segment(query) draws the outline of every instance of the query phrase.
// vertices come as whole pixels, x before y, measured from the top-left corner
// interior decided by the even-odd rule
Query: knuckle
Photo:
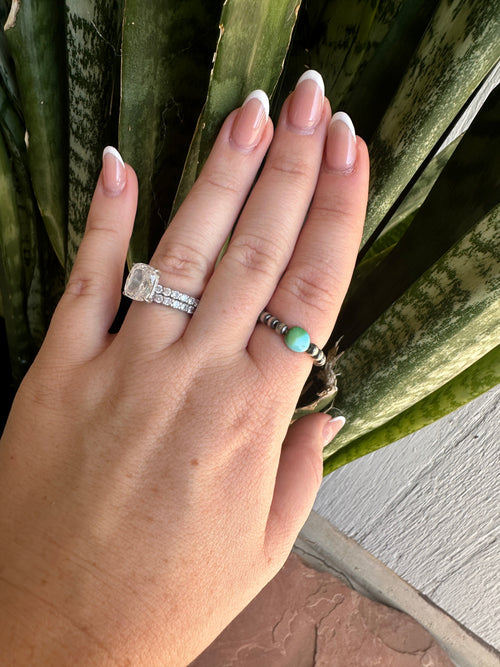
[[[205,280],[211,268],[210,262],[206,256],[199,250],[182,243],[169,241],[160,245],[157,258],[155,258],[155,265],[159,268],[162,273],[166,273],[172,276],[178,276],[184,279],[197,281],[201,280]]]
[[[273,241],[254,234],[246,233],[235,238],[231,246],[231,252],[227,254],[232,260],[247,269],[270,276],[274,276],[278,265],[281,252],[279,246]]]
[[[102,283],[93,276],[82,276],[78,274],[70,277],[65,290],[66,294],[74,296],[89,296],[96,297],[102,290]]]
[[[116,219],[110,217],[98,216],[94,215],[89,217],[86,231],[86,235],[91,236],[95,235],[97,233],[101,236],[108,236],[112,239],[116,239],[117,236],[120,236],[120,232],[121,228]]]
[[[114,280],[104,268],[99,269],[92,259],[96,247],[113,249],[123,243],[123,238],[118,228],[114,227],[112,221],[102,218],[94,218],[92,224],[88,225],[77,255],[74,266],[68,280],[64,293],[76,296],[95,296],[102,295],[103,290],[108,289],[111,281],[114,285]]]
[[[197,187],[200,189],[207,189],[211,191],[215,190],[222,196],[237,194],[236,195],[240,196],[242,187],[239,179],[235,176],[219,170],[213,170],[209,173],[202,173],[197,182]]]
[[[313,308],[322,314],[330,313],[336,302],[334,291],[332,290],[333,280],[333,271],[328,262],[320,262],[313,266],[311,265],[303,266],[295,272],[287,272],[283,277],[280,283],[279,288],[287,293],[292,294],[295,298]]]
[[[317,220],[324,220],[326,223],[334,221],[339,222],[348,227],[359,228],[362,222],[355,213],[352,208],[350,200],[340,194],[334,195],[330,192],[327,198],[317,198],[313,203],[310,215],[311,219],[313,217]]]
[[[275,157],[268,158],[267,167],[271,172],[275,172],[281,176],[284,174],[289,178],[296,180],[302,180],[310,177],[311,171],[311,166],[307,160],[299,154],[295,155],[291,154],[281,154]]]
[[[70,275],[65,289],[65,293],[73,296],[96,297],[102,297],[103,293],[109,288],[110,280],[109,276],[103,271],[102,272],[95,270],[83,272],[81,266],[75,265],[75,267]]]

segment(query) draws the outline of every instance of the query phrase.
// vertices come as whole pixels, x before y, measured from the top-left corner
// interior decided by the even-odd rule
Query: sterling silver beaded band
[[[312,357],[314,365],[319,366],[324,366],[326,362],[326,356],[323,350],[313,343],[311,343],[309,334],[303,328],[296,326],[290,327],[266,311],[262,311],[257,321],[264,324],[284,337],[284,342],[290,350],[297,352],[304,352],[308,354]]]
[[[138,263],[133,265],[127,278],[123,292],[126,296],[134,300],[160,304],[170,308],[182,311],[190,315],[194,313],[198,305],[199,300],[189,295],[159,284],[160,272],[147,264],[142,263]]]

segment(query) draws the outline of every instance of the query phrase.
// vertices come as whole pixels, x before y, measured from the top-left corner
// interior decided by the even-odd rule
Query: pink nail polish
[[[269,101],[265,92],[261,90],[256,90],[248,95],[239,111],[232,128],[230,140],[237,148],[246,152],[251,150],[257,146],[261,138],[269,116]]]
[[[294,129],[302,133],[312,133],[321,119],[323,110],[324,100],[324,83],[320,74],[314,70],[308,70],[299,78],[294,92],[290,100],[288,111],[288,123]]]
[[[343,416],[338,416],[331,419],[325,424],[323,431],[323,436],[324,448],[331,442],[341,429],[344,425],[346,420]]]
[[[333,171],[346,172],[352,171],[355,163],[357,153],[356,146],[356,136],[354,126],[349,116],[343,112],[337,112],[332,117],[328,131],[326,150],[326,162],[329,169]]]
[[[126,171],[124,162],[119,152],[113,146],[107,146],[103,152],[103,163],[102,170],[103,186],[106,193],[110,196],[117,196],[123,191],[126,181]]]

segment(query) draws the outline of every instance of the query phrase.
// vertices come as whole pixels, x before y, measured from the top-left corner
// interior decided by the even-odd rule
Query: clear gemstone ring
[[[141,263],[136,263],[132,267],[126,280],[123,292],[125,296],[137,301],[144,301],[150,303],[157,303],[186,313],[192,315],[198,306],[199,300],[189,295],[159,284],[160,276],[160,272],[147,264]]]

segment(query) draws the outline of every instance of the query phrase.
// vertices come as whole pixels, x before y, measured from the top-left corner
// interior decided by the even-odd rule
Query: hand
[[[201,175],[163,237],[150,263],[161,271],[161,284],[201,298],[193,317],[161,305],[133,302],[118,335],[108,333],[119,303],[123,268],[138,198],[135,172],[107,151],[88,218],[87,230],[66,290],[55,313],[43,347],[18,392],[0,446],[0,645],[14,656],[12,664],[187,665],[233,619],[282,566],[312,506],[322,475],[322,446],[341,426],[319,413],[289,425],[300,391],[312,367],[310,355],[289,351],[280,335],[255,321],[264,308],[286,323],[303,326],[320,347],[328,339],[350,280],[361,236],[367,196],[368,159],[366,146],[341,119],[330,124],[330,108],[313,73],[300,82],[285,104],[274,136],[259,93],[227,118]],[[225,256],[214,270],[216,259],[238,216],[238,223]],[[253,181],[269,147],[266,165],[252,190]]]

